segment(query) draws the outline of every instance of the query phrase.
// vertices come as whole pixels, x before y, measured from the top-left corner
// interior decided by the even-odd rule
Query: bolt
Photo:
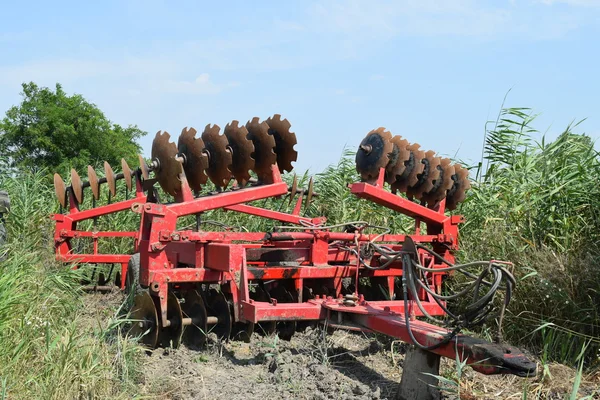
[[[360,148],[368,154],[372,151],[372,146],[370,145],[360,145]]]
[[[138,323],[138,327],[142,329],[143,329],[145,324],[143,324],[145,323],[141,321]]]

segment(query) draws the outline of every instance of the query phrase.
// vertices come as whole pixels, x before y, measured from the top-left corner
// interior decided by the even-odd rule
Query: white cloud
[[[211,76],[207,73],[201,73],[195,80],[195,82],[200,85],[204,85],[209,83],[210,77]]]

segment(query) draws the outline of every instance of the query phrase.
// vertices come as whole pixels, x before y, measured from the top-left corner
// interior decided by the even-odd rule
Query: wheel
[[[143,289],[139,283],[140,265],[140,254],[135,252],[131,257],[128,263],[126,276],[125,281],[125,293],[135,295],[143,291]]]

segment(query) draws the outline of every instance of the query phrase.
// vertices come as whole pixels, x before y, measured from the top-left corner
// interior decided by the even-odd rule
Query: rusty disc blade
[[[254,117],[252,120],[247,122],[246,127],[248,131],[250,140],[251,140],[254,146],[254,152],[253,157],[255,161],[254,171],[260,181],[269,181],[272,175],[271,170],[271,166],[277,162],[277,156],[274,151],[276,146],[275,138],[271,135],[269,135],[269,126],[265,121],[260,122],[258,117]]]
[[[78,174],[75,169],[71,169],[71,189],[79,205],[83,202],[83,191],[82,182]]]
[[[423,200],[427,202],[427,206],[431,208],[435,207],[439,202],[445,198],[447,192],[453,185],[452,177],[455,173],[455,167],[451,164],[451,160],[447,158],[443,158],[437,167],[439,171],[439,177],[435,180],[433,189],[429,192],[423,195]]]
[[[231,170],[232,160],[232,154],[228,147],[227,137],[219,134],[220,128],[217,124],[211,125],[207,124],[202,135],[202,140],[204,141],[205,147],[208,153],[208,167],[206,171],[209,178],[217,187],[226,187],[231,179],[232,174]]]
[[[274,116],[267,119],[266,122],[269,127],[269,133],[275,138],[275,152],[277,156],[277,162],[280,172],[283,173],[284,171],[291,172],[293,168],[292,161],[297,161],[297,151],[293,149],[297,142],[296,134],[290,131],[291,125],[287,119],[282,120],[280,114],[275,114]]]
[[[130,315],[130,319],[134,320],[128,334],[136,337],[141,335],[140,342],[150,349],[157,347],[159,328],[157,311],[152,298],[148,292],[144,291],[137,295],[134,300],[134,304]]]
[[[392,137],[391,141],[393,145],[393,150],[390,156],[390,160],[386,168],[386,182],[390,184],[394,183],[398,177],[402,175],[406,169],[406,164],[410,158],[410,151],[408,150],[409,142],[405,139],[398,135]]]
[[[66,187],[64,182],[60,175],[58,173],[54,173],[54,183],[55,193],[58,200],[60,204],[63,208],[66,208],[67,196]]]
[[[441,160],[439,157],[435,157],[435,152],[431,150],[426,152],[422,162],[424,166],[422,173],[417,175],[418,181],[415,185],[408,188],[407,193],[407,197],[411,199],[414,198],[421,200],[424,193],[426,193],[432,190],[434,186],[434,181],[439,178],[440,172],[437,168]]]
[[[148,166],[142,155],[138,154],[138,157],[141,174],[143,179],[145,180],[149,179],[149,171]]]
[[[126,185],[128,191],[131,191],[132,187],[132,177],[131,172],[132,172],[124,158],[122,158],[121,161],[121,165]]]
[[[205,345],[208,331],[207,319],[208,315],[204,302],[200,294],[195,290],[189,290],[184,297],[185,301],[181,305],[183,317],[192,319],[192,324],[188,326],[184,327],[183,339],[186,344],[199,348]]]
[[[231,149],[232,157],[231,171],[239,186],[244,186],[250,178],[250,170],[253,170],[255,165],[255,160],[251,157],[254,152],[254,147],[253,143],[249,138],[248,130],[244,125],[240,126],[238,121],[235,120],[225,126],[224,133]]]
[[[116,196],[116,182],[115,175],[109,163],[105,161],[104,164],[105,176],[109,190],[110,193],[112,197]]]
[[[205,144],[201,137],[196,137],[197,131],[193,127],[189,128],[184,128],[178,140],[178,152],[184,156],[184,170],[191,189],[199,192],[208,180],[208,177],[205,172],[209,164],[207,155],[205,151]]]
[[[176,158],[177,152],[177,147],[174,142],[170,142],[170,133],[158,131],[152,145],[152,160],[157,162],[158,167],[153,170],[156,177],[160,185],[165,192],[175,197],[181,191],[181,184],[180,175],[183,171],[182,164]]]
[[[297,175],[294,175],[294,176],[290,192],[288,204],[292,202],[298,191],[298,180]]]
[[[166,348],[167,347],[178,348],[183,334],[183,314],[179,300],[173,292],[169,292],[167,298],[167,311],[171,324],[167,327],[161,327],[158,340],[161,346]]]
[[[422,161],[426,154],[421,150],[419,143],[408,145],[407,149],[410,153],[409,160],[405,164],[405,168],[402,174],[396,176],[396,180],[392,183],[391,188],[394,193],[398,191],[404,193],[406,193],[409,187],[415,185],[418,181],[418,175],[423,173],[424,165]]]
[[[468,177],[469,174],[467,169],[458,164],[455,164],[455,174],[452,176],[453,184],[452,188],[447,192],[446,201],[446,208],[450,210],[454,210],[458,205],[461,202],[466,198],[466,191],[471,188],[471,184]]]
[[[380,128],[370,131],[360,144],[355,159],[357,172],[360,174],[363,181],[372,182],[378,179],[380,169],[387,166],[390,160],[390,156],[393,151],[393,145],[391,141],[392,137],[391,133],[381,126]]]
[[[307,192],[307,195],[305,203],[305,211],[308,210],[309,207],[312,201],[313,196],[314,192],[314,186],[313,177],[311,177],[309,181]]]
[[[88,173],[88,180],[90,187],[92,191],[93,197],[96,200],[98,200],[100,195],[99,186],[97,175],[94,169],[91,165],[88,165],[87,171]]]

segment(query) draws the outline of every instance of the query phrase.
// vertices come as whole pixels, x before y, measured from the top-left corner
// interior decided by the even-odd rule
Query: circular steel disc
[[[188,183],[191,189],[197,192],[201,190],[203,185],[208,181],[208,177],[205,172],[208,167],[208,157],[204,150],[205,150],[205,144],[201,137],[195,138],[197,131],[193,128],[184,128],[178,140],[178,150],[180,154],[184,155],[185,159],[184,165],[184,169]]]
[[[257,176],[260,181],[270,181],[272,176],[271,166],[277,162],[277,154],[274,152],[276,144],[275,139],[272,135],[269,135],[269,125],[265,122],[260,122],[258,117],[254,117],[252,120],[247,122],[246,127],[249,133],[249,137],[252,141],[255,149],[253,156],[255,163],[254,171],[256,172]]]
[[[54,173],[54,183],[55,193],[58,200],[61,206],[64,208],[66,207],[67,195],[65,183],[58,173]]]
[[[204,141],[205,147],[208,153],[208,167],[206,172],[210,180],[218,187],[225,188],[231,179],[232,173],[230,169],[232,164],[232,155],[228,148],[228,144],[227,137],[219,134],[220,128],[217,124],[211,125],[207,124],[202,135],[202,140]]]
[[[447,192],[446,201],[446,208],[450,210],[455,210],[459,202],[463,202],[466,197],[466,192],[471,186],[468,176],[469,174],[467,169],[458,164],[454,164],[456,173],[452,176],[453,184],[452,188]]]
[[[421,160],[425,157],[425,153],[421,150],[419,144],[415,143],[408,146],[407,148],[410,153],[409,159],[405,164],[406,167],[401,176],[397,176],[395,182],[391,184],[392,192],[407,192],[408,187],[415,185],[418,181],[418,175],[422,173],[424,169],[424,165]]]
[[[447,192],[453,185],[452,177],[455,173],[455,167],[451,164],[451,160],[447,158],[443,158],[437,168],[439,171],[439,178],[434,181],[434,188],[423,196],[423,200],[427,202],[427,206],[431,208],[435,207],[439,202],[445,198]]]
[[[391,141],[392,137],[391,133],[381,126],[380,128],[370,131],[365,138],[361,142],[355,158],[357,171],[361,176],[362,180],[369,182],[375,181],[378,178],[380,169],[387,166],[390,160],[390,156],[393,151],[393,145]]]
[[[183,339],[186,344],[193,347],[199,348],[204,346],[206,342],[206,333],[208,332],[207,321],[207,311],[201,296],[196,290],[189,290],[184,297],[185,301],[181,305],[183,317],[192,319],[192,325],[184,326]]]
[[[397,177],[402,176],[402,175],[406,169],[406,164],[410,158],[410,151],[408,150],[409,142],[398,135],[392,137],[391,141],[393,146],[393,150],[390,156],[390,160],[386,168],[386,183],[392,184],[396,181]]]
[[[176,144],[170,141],[170,135],[167,131],[162,134],[160,130],[156,135],[152,145],[152,160],[158,162],[158,168],[154,169],[154,173],[160,185],[165,192],[175,197],[181,191],[181,184],[180,175],[183,171],[181,163],[175,158],[178,152]]]
[[[88,165],[87,171],[88,173],[88,179],[93,196],[94,200],[98,200],[100,195],[99,186],[97,175],[94,169],[91,165]]]
[[[294,176],[290,192],[289,196],[289,200],[288,204],[292,202],[298,191],[298,182],[297,175],[294,175]]]
[[[307,192],[307,195],[305,203],[305,211],[307,210],[311,203],[313,195],[314,187],[313,177],[311,177],[309,181]]]
[[[237,321],[233,323],[231,334],[229,338],[236,340],[241,340],[247,343],[249,343],[254,332],[255,324],[251,322],[245,322]],[[224,294],[226,298],[230,308],[230,313],[233,317],[234,313],[234,309],[233,296],[230,294]]]
[[[292,161],[297,161],[297,151],[293,149],[297,142],[296,134],[290,131],[291,125],[287,119],[281,120],[281,114],[275,114],[274,116],[267,119],[266,122],[269,127],[269,132],[275,139],[275,152],[277,156],[277,162],[280,172],[283,173],[284,171],[291,172],[293,168]]]
[[[79,205],[83,202],[83,191],[82,182],[78,174],[75,169],[71,169],[71,189]]]
[[[158,340],[158,318],[157,311],[150,293],[144,291],[137,295],[136,295],[130,316],[131,319],[138,320],[133,322],[129,332],[129,336],[138,336],[146,334],[140,338],[141,343],[151,349],[156,347]]]
[[[422,173],[418,175],[418,181],[415,185],[408,188],[407,193],[407,197],[411,198],[421,199],[424,193],[426,193],[432,190],[434,186],[434,181],[439,178],[440,172],[437,168],[441,160],[439,157],[435,157],[435,152],[431,150],[426,152],[422,162],[424,166]]]
[[[239,126],[239,122],[234,120],[224,128],[224,134],[227,138],[232,154],[232,160],[231,171],[239,186],[244,186],[250,178],[250,174],[249,171],[254,169],[255,162],[251,155],[254,153],[254,146],[252,142],[249,138],[248,129],[244,126]]]
[[[132,187],[132,177],[131,172],[132,172],[124,158],[122,158],[121,161],[121,165],[126,185],[128,191],[131,191]]]
[[[182,310],[179,301],[173,292],[169,292],[167,299],[167,313],[168,317],[171,322],[171,325],[167,327],[162,327],[159,334],[159,342],[162,347],[169,347],[178,348],[183,334],[183,327],[182,323],[183,317]]]
[[[208,298],[208,305],[212,315],[216,316],[218,320],[217,324],[209,328],[209,332],[215,332],[218,338],[226,340],[230,337],[232,330],[232,317],[230,311],[229,305],[223,293],[211,288]]]
[[[145,180],[149,179],[149,170],[147,165],[146,162],[142,156],[143,155],[138,154],[138,157],[141,174],[143,179]]]
[[[115,175],[111,167],[108,162],[105,161],[104,164],[105,175],[109,189],[110,194],[114,197],[115,195],[116,197],[116,182]]]

